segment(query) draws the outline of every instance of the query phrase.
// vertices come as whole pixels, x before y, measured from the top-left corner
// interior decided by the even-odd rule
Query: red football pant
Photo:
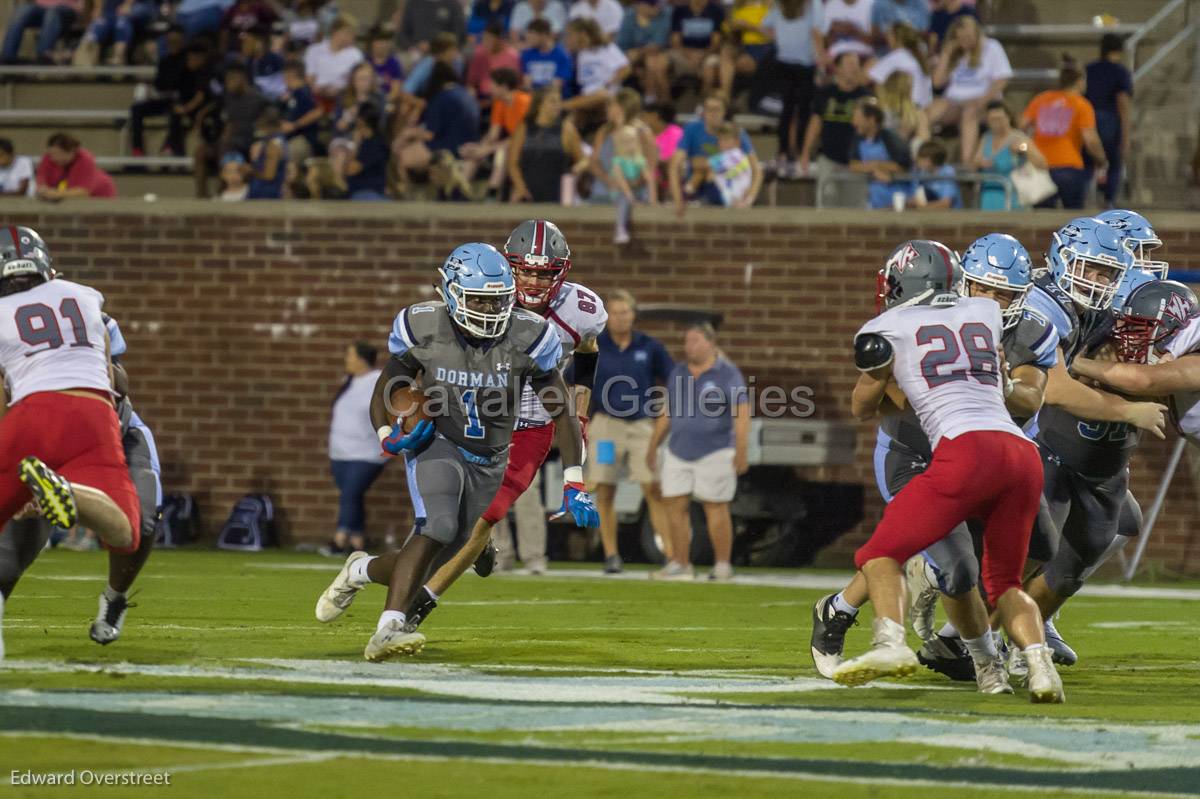
[[[83,397],[56,392],[41,392],[30,395],[8,410],[0,420],[0,529],[33,497],[18,476],[18,465],[24,457],[35,456],[69,481],[101,491],[114,501],[128,518],[133,536],[131,547],[121,553],[135,552],[140,543],[140,504],[129,474],[120,437],[119,421],[111,404],[98,398]]]
[[[492,526],[505,517],[512,505],[529,487],[537,470],[541,467],[550,451],[555,435],[555,423],[551,422],[544,426],[515,430],[512,437],[507,466],[499,489],[491,504],[481,517]]]
[[[870,539],[856,552],[855,563],[859,567],[876,558],[890,558],[901,564],[947,535],[957,525],[971,518],[984,521],[981,578],[987,597],[994,604],[1008,589],[1019,588],[1043,485],[1042,465],[1036,446],[1026,439],[998,431],[976,431],[940,441],[927,470],[910,481],[892,500]]]

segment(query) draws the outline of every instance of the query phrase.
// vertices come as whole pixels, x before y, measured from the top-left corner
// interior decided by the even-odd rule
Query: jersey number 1
[[[461,396],[465,414],[467,418],[467,423],[464,427],[464,434],[467,438],[480,439],[485,437],[485,430],[479,418],[476,389],[464,390]]]
[[[927,353],[920,363],[921,373],[931,389],[953,382],[966,381],[970,378],[987,385],[998,386],[998,359],[991,331],[986,325],[976,322],[969,322],[962,325],[956,335],[951,329],[943,325],[928,325],[917,329],[916,336],[917,344],[923,346],[938,342],[942,348]],[[952,369],[945,373],[938,371],[941,367],[957,363],[964,349],[967,354],[969,369]]]
[[[24,353],[26,358],[43,352],[59,348],[64,344],[62,329],[57,316],[51,307],[41,303],[20,306],[15,313],[15,321],[18,333],[22,341],[31,346],[36,347],[47,344],[45,348]],[[73,336],[76,341],[70,347],[91,347],[82,313],[76,300],[72,298],[65,298],[60,305],[58,314],[71,323]]]

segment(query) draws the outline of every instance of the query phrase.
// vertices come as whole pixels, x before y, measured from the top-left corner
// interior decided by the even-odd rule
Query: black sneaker
[[[619,574],[623,572],[623,561],[619,555],[614,555],[606,557],[604,571],[605,574]]]
[[[89,632],[89,638],[100,645],[107,645],[115,641],[120,637],[127,612],[130,607],[134,607],[125,595],[119,595],[110,600],[103,592],[99,599],[99,609],[97,617],[91,626]]]
[[[485,548],[474,563],[473,568],[477,575],[481,577],[486,577],[493,573],[496,564],[497,552],[496,548],[493,542],[489,540]]]
[[[832,601],[835,594],[830,594],[819,600],[814,606],[812,614],[813,620],[810,648],[815,667],[822,676],[832,679],[832,672],[841,664],[846,632],[852,626],[857,624],[856,617],[846,612],[833,610]]]
[[[975,681],[975,670],[973,660],[961,639],[949,637],[938,634],[933,639],[923,645],[917,654],[919,662],[930,670],[940,673],[955,681],[971,682]]]

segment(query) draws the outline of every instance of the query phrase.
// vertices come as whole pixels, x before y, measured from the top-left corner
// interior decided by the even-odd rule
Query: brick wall
[[[278,500],[285,534],[291,540],[323,540],[332,528],[336,502],[324,454],[330,402],[339,383],[343,347],[357,337],[383,344],[393,316],[402,305],[430,297],[435,267],[456,244],[473,239],[501,243],[509,228],[532,210],[500,206],[242,205],[230,208],[200,203],[155,204],[123,201],[51,207],[5,202],[7,223],[34,225],[51,245],[59,270],[106,293],[109,311],[120,319],[131,349],[127,359],[137,406],[155,430],[163,459],[165,490],[193,492],[200,500],[211,533],[236,498],[247,491],[269,491]],[[637,224],[638,249],[619,249],[611,244],[611,217],[606,209],[547,209],[569,236],[577,268],[572,276],[603,293],[624,286],[644,303],[673,302],[725,311],[722,346],[744,371],[764,382],[811,386],[818,417],[847,419],[847,395],[855,378],[848,351],[852,333],[873,311],[873,276],[883,256],[901,239],[921,236],[937,238],[961,250],[976,236],[1002,227],[1039,254],[1063,215],[910,214],[760,210],[748,215],[698,211],[683,222],[656,212]],[[1149,553],[1170,572],[1200,573],[1200,538],[1191,522],[1198,496],[1185,473],[1172,486]],[[407,500],[400,469],[389,469],[370,497],[373,532],[407,527]],[[1156,218],[1174,264],[1182,265],[1200,255],[1200,232],[1191,232],[1187,216]],[[1135,491],[1149,504],[1169,446],[1156,441],[1144,444],[1136,459]],[[857,464],[811,473],[820,479],[859,480],[871,486],[872,428],[862,425]],[[840,565],[880,512],[875,490],[869,488],[866,523],[825,553],[822,561]],[[667,324],[646,327],[679,353],[681,330]]]

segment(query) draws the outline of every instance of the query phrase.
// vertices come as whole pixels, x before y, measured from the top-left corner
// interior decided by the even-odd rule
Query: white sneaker
[[[367,552],[358,551],[349,555],[340,571],[332,582],[319,598],[316,605],[315,614],[317,620],[326,623],[335,620],[347,610],[353,602],[356,595],[363,587],[352,584],[350,580],[350,568],[353,563],[369,556]]]
[[[670,561],[663,568],[650,573],[650,579],[665,581],[692,581],[694,578],[694,568],[690,565],[684,566],[674,561]]]
[[[99,608],[97,616],[90,629],[89,635],[92,640],[101,645],[107,645],[119,639],[129,606],[127,597],[122,595],[110,600],[102,592],[99,598]]]
[[[911,675],[921,667],[915,653],[904,641],[904,627],[889,619],[877,617],[874,622],[875,635],[872,649],[860,656],[844,661],[832,673],[832,679],[842,685],[857,686],[885,677],[903,677]]]
[[[547,562],[543,557],[542,559],[532,560],[527,563],[526,566],[531,575],[544,575],[547,570]]]
[[[1028,668],[1028,682],[1030,701],[1034,703],[1065,703],[1065,696],[1062,682],[1052,662],[1052,650],[1044,645],[1024,653]]]
[[[914,631],[924,644],[934,638],[934,628],[937,602],[940,592],[933,574],[924,557],[919,554],[905,562],[905,574],[909,603],[909,619]]]
[[[729,562],[717,562],[714,566],[708,578],[711,581],[728,581],[733,579],[734,575],[734,570]]]
[[[364,657],[370,662],[379,662],[403,655],[409,656],[418,654],[422,649],[426,641],[425,636],[419,632],[408,629],[397,621],[393,620],[375,633],[370,640],[364,651]]]
[[[982,661],[974,661],[976,680],[979,692],[986,695],[1009,694],[1015,693],[1008,681],[1008,676],[1002,660],[998,657]]]
[[[1027,681],[1029,673],[1029,667],[1024,654],[1016,645],[1016,644],[1010,640],[1006,666],[1009,676],[1019,684],[1024,685]]]

